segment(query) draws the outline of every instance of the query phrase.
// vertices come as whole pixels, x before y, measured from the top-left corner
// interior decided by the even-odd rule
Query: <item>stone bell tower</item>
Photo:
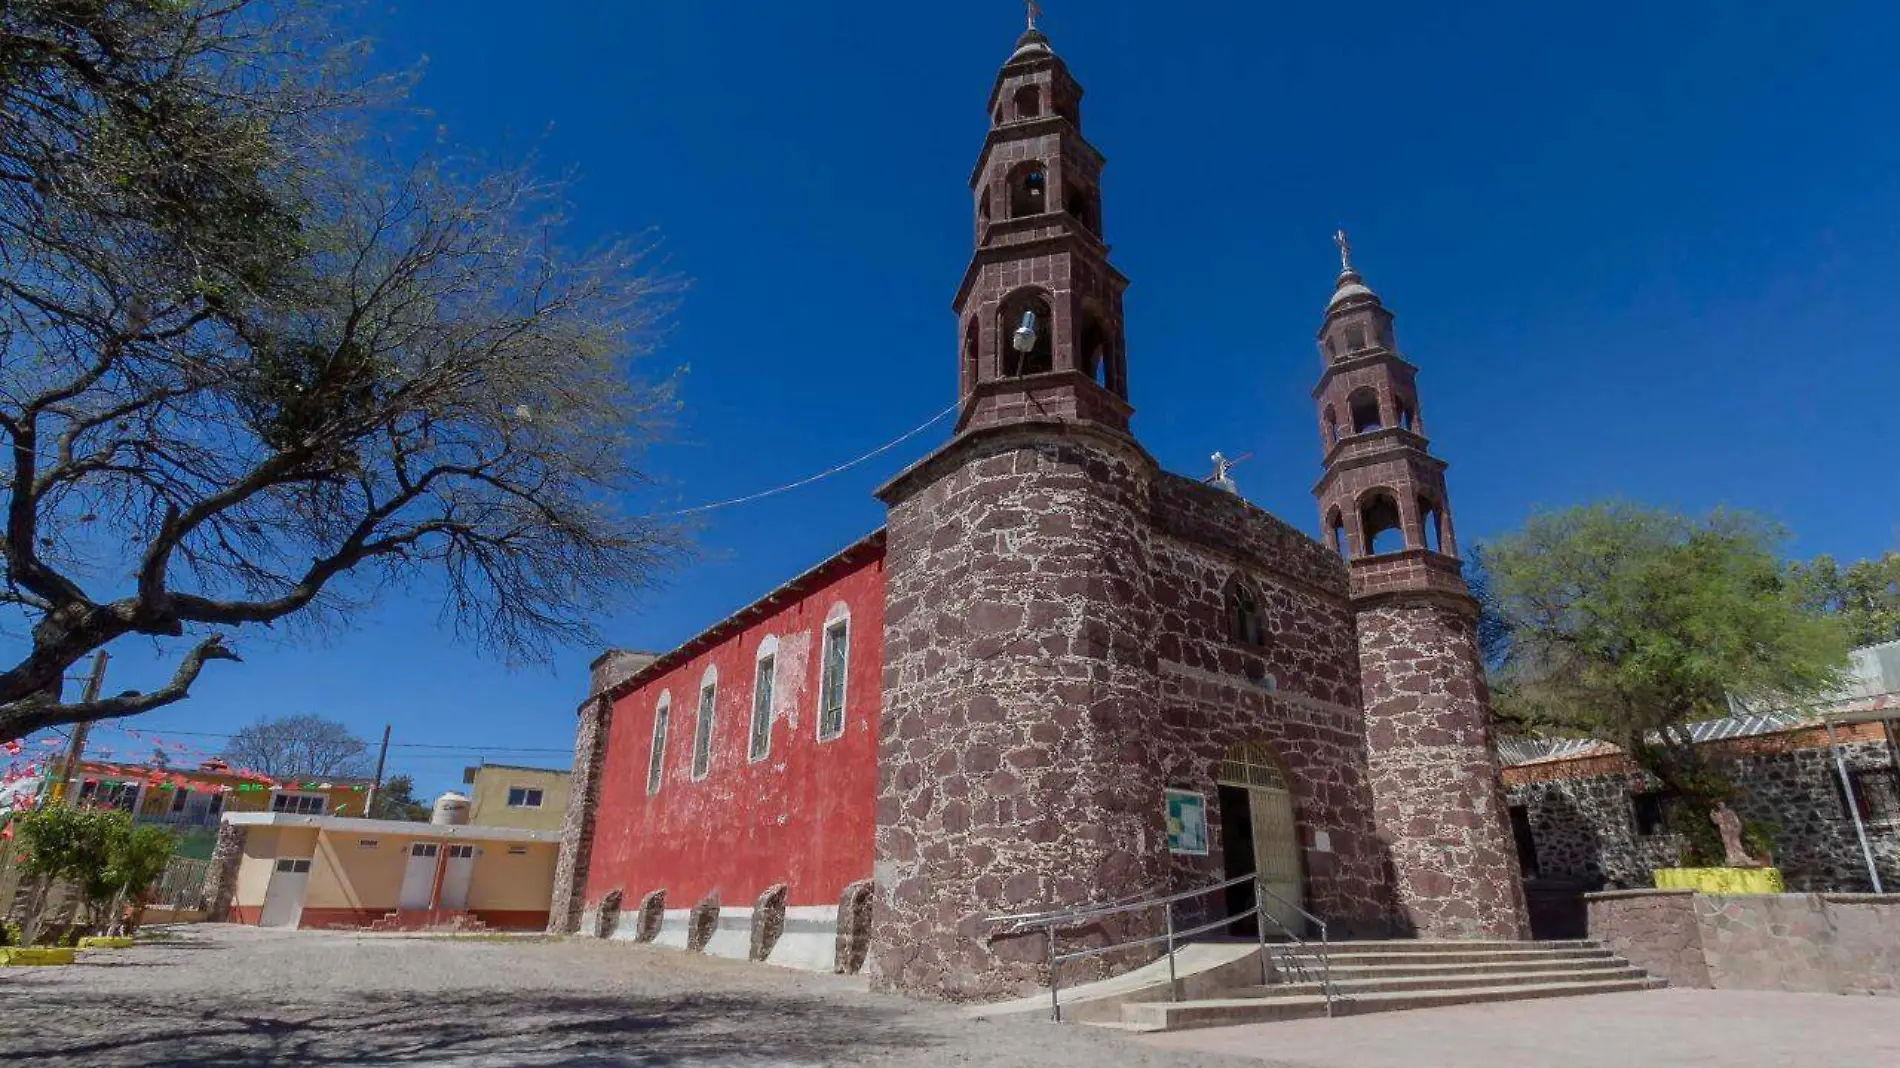
[[[1166,862],[1162,782],[1147,769],[1143,731],[1151,728],[1157,700],[1147,514],[1157,467],[1130,435],[1121,297],[1126,281],[1107,261],[1100,191],[1103,157],[1083,138],[1080,86],[1032,22],[1000,71],[987,102],[988,128],[971,182],[975,253],[954,298],[961,407],[954,439],[879,490],[888,507],[883,689],[871,973],[878,987],[955,1000],[984,1000],[1024,993],[1047,980],[1046,946],[1040,935],[1008,936],[985,918],[1138,894],[1164,882]],[[1082,939],[1122,942],[1158,917],[1115,917]],[[1106,970],[1129,963],[1097,957],[1083,967]]]
[[[1525,902],[1505,805],[1475,631],[1476,607],[1463,580],[1445,480],[1446,463],[1430,453],[1417,390],[1417,368],[1398,355],[1390,313],[1351,265],[1344,233],[1338,234],[1342,268],[1318,335],[1324,369],[1315,390],[1326,471],[1315,488],[1325,540],[1347,559],[1356,621],[1375,821],[1392,861],[1400,927],[1429,938],[1528,938]]]

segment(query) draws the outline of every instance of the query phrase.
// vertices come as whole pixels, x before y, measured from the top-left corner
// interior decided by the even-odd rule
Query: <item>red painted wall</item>
[[[774,883],[788,883],[788,905],[835,905],[845,885],[872,875],[878,720],[880,711],[884,584],[882,548],[855,562],[819,569],[809,589],[710,649],[645,681],[615,701],[584,900],[590,908],[611,890],[622,889],[630,912],[650,890],[666,889],[668,909],[687,908],[716,888],[724,905],[746,907]],[[834,608],[842,603],[850,618],[844,733],[833,740],[817,741],[823,631]],[[768,635],[778,638],[770,753],[759,763],[747,759],[757,651]],[[691,776],[699,690],[708,665],[717,668],[716,708],[709,775],[696,783]],[[671,709],[661,789],[649,797],[647,779],[656,707],[663,693],[670,693]]]

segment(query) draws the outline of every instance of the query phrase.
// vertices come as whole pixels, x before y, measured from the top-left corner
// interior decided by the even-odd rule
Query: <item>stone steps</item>
[[[1334,972],[1333,988],[1340,996],[1355,996],[1359,994],[1440,989],[1444,990],[1552,983],[1581,983],[1625,979],[1647,978],[1647,974],[1632,965],[1612,961],[1600,968],[1475,973],[1462,975],[1422,974],[1403,974],[1373,977],[1351,976],[1345,978]],[[1322,993],[1320,981],[1316,980],[1241,988],[1231,992],[1230,998],[1280,997]]]
[[[1470,942],[1344,942],[1329,953],[1333,991],[1332,1015],[1349,1015],[1455,1005],[1651,989],[1666,985],[1596,943],[1574,941],[1550,943]],[[1143,1032],[1328,1016],[1318,953],[1310,946],[1296,950],[1276,946],[1269,960],[1283,981],[1242,986],[1220,992],[1219,997],[1120,1004],[1120,1029]],[[1306,969],[1306,976],[1288,972],[1288,953]]]

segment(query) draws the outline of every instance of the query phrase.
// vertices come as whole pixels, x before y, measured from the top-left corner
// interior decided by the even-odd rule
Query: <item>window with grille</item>
[[[298,859],[284,858],[276,861],[275,870],[284,873],[308,873],[311,865],[311,859]]]
[[[670,714],[670,694],[663,694],[656,708],[652,738],[648,773],[647,792],[649,796],[659,793],[663,780],[664,754],[667,738]]]
[[[707,681],[700,692],[693,752],[692,777],[696,780],[703,780],[709,774],[716,702],[716,681]]]
[[[749,758],[755,762],[769,756],[770,744],[771,712],[774,685],[775,665],[775,655],[767,654],[759,658],[756,665],[754,701],[750,726]]]
[[[175,790],[170,811],[174,813],[182,813],[187,807],[192,791],[187,788],[180,788]]]
[[[1240,745],[1231,750],[1222,764],[1219,783],[1227,785],[1288,791],[1286,780],[1270,750],[1262,743],[1255,742]]]
[[[508,792],[507,807],[523,808],[538,808],[543,806],[543,789],[527,787],[510,787]]]
[[[124,782],[102,783],[95,781],[82,783],[78,797],[81,803],[97,807],[132,812],[139,796],[139,788],[136,783]]]
[[[1848,774],[1852,782],[1855,806],[1863,823],[1884,825],[1900,823],[1900,776],[1891,768],[1875,768],[1852,771]]]
[[[820,695],[819,738],[823,740],[839,737],[844,731],[846,686],[849,654],[849,620],[839,620],[826,627],[823,654],[823,666]]]

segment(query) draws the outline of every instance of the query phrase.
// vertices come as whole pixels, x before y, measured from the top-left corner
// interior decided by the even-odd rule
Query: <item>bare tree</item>
[[[360,132],[369,97],[336,72],[349,49],[319,45],[308,26],[268,20],[253,0],[12,0],[0,5],[0,432],[7,440],[1,608],[30,634],[29,650],[0,674],[0,739],[52,724],[144,712],[184,698],[207,661],[238,659],[226,631],[284,620],[321,623],[369,604],[381,590],[444,591],[442,613],[460,635],[512,659],[544,657],[553,641],[593,638],[588,619],[607,601],[644,586],[680,543],[668,524],[626,516],[618,501],[643,481],[638,456],[675,407],[668,388],[639,383],[632,368],[670,306],[672,286],[643,267],[643,241],[570,254],[558,244],[560,188],[517,170],[431,160],[396,166]],[[61,703],[59,680],[89,652],[131,635],[188,640],[168,685],[82,703]]]
[[[221,755],[234,766],[257,771],[276,779],[311,777],[358,776],[367,773],[369,747],[364,740],[352,734],[344,724],[306,713],[251,723],[234,734]]]

